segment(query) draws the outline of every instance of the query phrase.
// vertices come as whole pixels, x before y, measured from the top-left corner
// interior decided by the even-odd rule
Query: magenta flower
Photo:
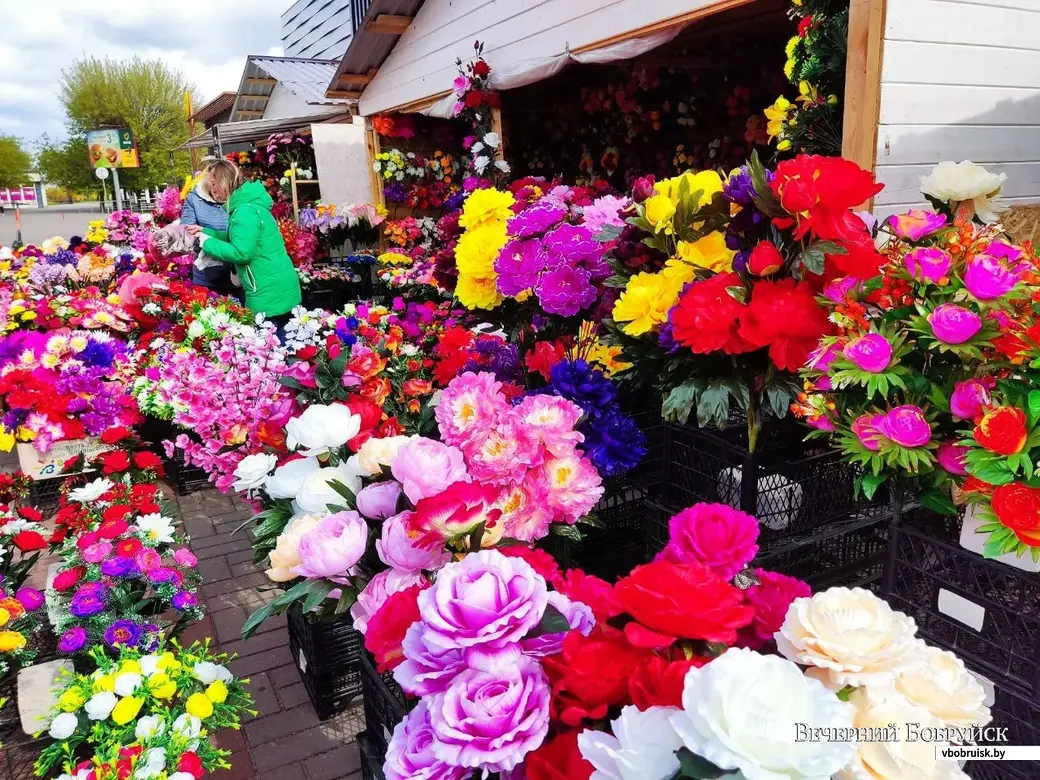
[[[443,649],[428,642],[422,621],[417,621],[407,629],[402,645],[405,660],[394,669],[394,678],[405,692],[423,697],[444,692],[456,675],[467,668],[462,648]]]
[[[814,418],[807,418],[805,421],[809,426],[822,431],[830,433],[835,431],[836,427],[833,421],[828,416],[821,416]]]
[[[416,573],[425,570],[437,570],[451,560],[451,555],[440,545],[431,548],[422,546],[409,533],[409,520],[414,513],[406,511],[389,518],[382,524],[381,537],[375,541],[375,548],[380,559],[387,565],[399,571]]]
[[[879,373],[888,368],[892,358],[892,347],[888,340],[882,335],[878,333],[870,333],[850,341],[845,347],[842,354],[861,370],[871,373]]]
[[[561,613],[567,621],[570,630],[576,630],[586,637],[596,625],[595,617],[590,607],[579,601],[573,601],[561,593],[553,591],[548,593],[548,602]],[[526,656],[542,658],[558,654],[562,651],[563,642],[568,632],[544,634],[522,640],[519,647]]]
[[[950,439],[942,443],[936,453],[936,460],[942,468],[952,475],[957,476],[963,476],[967,475],[966,462],[967,448],[960,444],[956,440]]]
[[[190,568],[198,564],[198,560],[194,554],[187,548],[179,548],[173,552],[174,561],[181,567]]]
[[[81,554],[84,561],[91,564],[96,564],[102,562],[112,554],[113,546],[110,542],[104,541],[100,541],[83,549]]]
[[[973,338],[982,328],[982,320],[977,314],[959,305],[951,303],[946,303],[938,306],[927,318],[935,336],[940,341],[947,344],[961,344]]]
[[[538,278],[546,263],[546,255],[539,240],[533,239],[527,240],[512,240],[505,245],[495,262],[495,270],[498,275],[497,286],[501,294],[513,297],[528,289],[533,289],[538,282]]]
[[[16,592],[15,597],[17,600],[27,612],[33,612],[39,609],[43,606],[45,600],[43,595],[40,591],[30,587],[26,586],[21,588]]]
[[[877,426],[879,432],[899,446],[907,448],[914,448],[926,445],[931,439],[932,433],[931,426],[920,407],[913,405],[903,405],[891,409],[880,421]]]
[[[572,316],[596,302],[597,290],[591,283],[591,275],[586,269],[561,264],[557,267],[542,274],[535,289],[539,301],[546,312],[563,316]]]
[[[393,480],[365,486],[356,496],[356,503],[358,511],[367,518],[375,520],[383,520],[397,513],[397,506],[402,490],[401,485]]]
[[[355,567],[365,553],[368,535],[367,524],[356,511],[345,511],[329,515],[321,519],[315,527],[301,536],[298,549],[301,563],[292,569],[293,574],[309,578],[328,578],[342,583],[347,575],[353,572]]]
[[[878,427],[884,416],[880,414],[865,414],[856,418],[851,425],[851,429],[865,448],[871,451],[878,451],[880,447],[882,435]]]
[[[758,568],[754,572],[760,583],[746,590],[747,601],[755,610],[755,619],[752,627],[756,637],[763,644],[773,639],[774,635],[781,628],[791,604],[796,598],[810,597],[812,593],[810,586],[803,581],[787,575]]]
[[[973,420],[983,413],[984,408],[991,400],[990,392],[995,386],[995,380],[989,376],[981,379],[971,379],[955,383],[954,389],[950,400],[951,412],[954,417],[963,420]]]
[[[991,300],[999,298],[1011,291],[1020,279],[1017,273],[1009,269],[996,257],[985,254],[979,254],[968,261],[964,274],[964,283],[969,292],[978,300]]]
[[[758,551],[759,523],[752,516],[722,504],[700,503],[681,511],[669,520],[669,542],[657,559],[679,564],[700,563],[710,567],[724,580],[729,581],[753,559]]]
[[[146,574],[162,567],[162,558],[156,550],[146,547],[138,551],[134,558],[134,562],[139,570]]]
[[[907,271],[916,279],[929,282],[937,283],[948,274],[952,265],[952,258],[946,251],[933,247],[920,247],[909,252],[903,260]]]
[[[823,290],[823,294],[830,302],[839,303],[845,299],[849,292],[856,290],[858,286],[862,284],[862,279],[852,276],[846,276],[828,283]]]
[[[433,748],[437,741],[432,729],[426,702],[421,701],[395,728],[387,749],[383,772],[386,780],[413,780],[418,777],[427,780],[463,780],[472,773],[468,770],[451,766],[436,757]]]
[[[931,211],[927,211],[916,209],[911,209],[906,214],[892,215],[887,222],[897,237],[914,242],[942,228],[947,223],[947,216]]]
[[[806,366],[811,369],[823,372],[828,372],[833,362],[843,352],[838,343],[832,343],[824,347],[822,345],[809,354]]]

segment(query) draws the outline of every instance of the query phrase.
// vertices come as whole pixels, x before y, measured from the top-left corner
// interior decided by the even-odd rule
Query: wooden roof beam
[[[347,83],[356,84],[369,84],[374,77],[374,73],[367,74],[349,73],[344,73],[339,75],[337,82],[339,84]]]
[[[272,86],[278,83],[276,79],[270,78],[247,78],[244,82],[248,85],[268,85]]]
[[[379,14],[371,21],[366,24],[365,29],[373,34],[401,35],[405,32],[412,21],[414,17],[403,15]]]
[[[240,115],[247,115],[252,116],[254,115],[263,116],[264,111],[256,110],[243,110],[241,109],[235,112]]]
[[[326,93],[326,98],[331,99],[359,99],[361,95],[361,91],[359,91],[328,90]]]

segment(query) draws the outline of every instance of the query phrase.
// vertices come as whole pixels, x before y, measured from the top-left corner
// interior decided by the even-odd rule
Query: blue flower
[[[617,477],[635,467],[647,452],[647,438],[632,418],[618,410],[611,410],[604,414],[589,420],[587,425],[580,426],[585,436],[584,448],[588,456],[603,478]]]
[[[598,369],[590,366],[585,360],[562,360],[551,368],[551,385],[555,393],[573,402],[582,408],[587,415],[593,416],[617,409],[617,389],[609,379]]]

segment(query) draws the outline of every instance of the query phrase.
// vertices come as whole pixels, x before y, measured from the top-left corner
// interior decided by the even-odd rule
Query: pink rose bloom
[[[546,500],[546,486],[538,477],[538,472],[533,471],[520,483],[505,487],[496,504],[502,511],[501,519],[504,529],[504,537],[532,542],[547,536],[553,513]]]
[[[809,597],[813,594],[808,584],[796,578],[759,568],[754,571],[761,584],[749,588],[745,593],[748,603],[755,609],[755,619],[752,626],[757,638],[763,642],[769,641],[782,626],[791,603],[797,598]]]
[[[942,443],[936,453],[936,458],[939,465],[953,476],[963,476],[967,475],[966,462],[966,456],[969,450],[956,440],[950,439]]]
[[[426,438],[416,437],[399,449],[391,467],[392,474],[401,484],[404,492],[413,505],[425,498],[436,495],[457,482],[470,482],[470,476],[467,470],[463,452],[457,448]]]
[[[886,437],[901,447],[914,448],[926,445],[931,439],[932,433],[931,426],[921,409],[914,405],[903,405],[891,409],[880,421],[877,425],[878,430]]]
[[[394,480],[367,485],[356,495],[356,505],[359,512],[367,518],[375,520],[383,520],[395,514],[402,489],[401,485]]]
[[[346,584],[346,575],[355,573],[355,567],[365,553],[368,537],[368,526],[356,511],[343,511],[323,517],[316,526],[302,535],[298,544],[299,565],[293,567],[292,574],[309,578],[326,578]]]
[[[417,696],[424,697],[443,692],[457,675],[466,668],[464,652],[461,648],[444,649],[428,641],[422,620],[414,622],[407,630],[401,646],[405,660],[393,670],[394,678],[405,692]]]
[[[433,733],[426,702],[420,701],[416,707],[396,726],[388,745],[383,771],[386,780],[464,780],[473,773],[468,769],[452,766],[435,757],[433,748],[437,741]]]
[[[846,276],[828,283],[823,290],[823,295],[830,301],[836,303],[841,303],[847,296],[852,291],[862,284],[862,279],[852,276]]]
[[[982,328],[982,320],[978,315],[963,307],[952,303],[939,304],[927,319],[933,330],[935,337],[940,341],[947,344],[961,344],[973,338]]]
[[[722,579],[729,581],[753,559],[758,551],[759,523],[754,517],[725,505],[713,503],[699,503],[673,516],[669,522],[669,542],[657,559],[679,564],[701,563],[715,570]]]
[[[106,541],[99,541],[82,550],[81,555],[84,561],[91,564],[97,564],[108,558],[112,553],[113,549],[113,545]]]
[[[470,81],[465,75],[459,74],[453,79],[453,89],[456,95],[463,95],[469,89]]]
[[[381,536],[375,543],[377,553],[381,561],[394,569],[406,572],[418,572],[424,570],[435,570],[440,568],[451,560],[451,555],[440,544],[430,547],[424,547],[411,535],[409,521],[414,513],[407,511],[391,517],[384,522],[381,531]]]
[[[946,251],[935,247],[919,247],[909,252],[904,259],[905,268],[916,279],[928,282],[937,283],[948,274],[952,265],[952,258]]]
[[[556,512],[556,520],[572,524],[595,507],[603,493],[601,477],[591,462],[574,451],[571,455],[548,459],[541,469],[541,479],[545,487],[548,505]]]
[[[173,558],[178,565],[182,567],[189,568],[196,566],[198,562],[197,557],[187,548],[179,548],[173,552]]]
[[[511,415],[527,438],[540,443],[553,456],[564,456],[574,450],[574,446],[584,441],[584,435],[574,430],[583,413],[581,408],[569,400],[556,396],[537,394],[527,396],[512,410]]]
[[[496,425],[501,417],[511,410],[501,391],[502,384],[489,372],[472,373],[466,372],[453,379],[444,390],[435,413],[442,440],[451,446],[463,446],[473,435]]]
[[[857,437],[863,446],[872,451],[878,451],[880,448],[880,439],[884,438],[877,427],[885,416],[878,413],[877,415],[864,414],[855,419],[851,426],[851,430]]]
[[[997,257],[985,254],[979,254],[968,261],[964,274],[964,285],[976,299],[985,301],[1000,298],[1012,290],[1019,281],[1018,273],[1008,269]]]
[[[897,237],[914,242],[936,231],[945,225],[947,221],[947,216],[936,212],[916,209],[911,209],[906,214],[892,215],[887,222]]]
[[[473,479],[479,482],[503,485],[522,480],[530,468],[538,466],[542,460],[539,444],[528,438],[520,427],[506,417],[495,426],[473,436],[465,446],[464,450],[469,472]]]
[[[138,551],[134,558],[135,564],[140,571],[146,574],[162,567],[162,559],[158,552],[154,549],[145,547]]]
[[[984,406],[990,403],[991,397],[990,391],[994,388],[996,383],[994,379],[990,377],[979,379],[970,379],[956,383],[950,400],[951,412],[954,417],[963,420],[973,420],[983,413]]]
[[[885,337],[878,333],[870,333],[848,342],[843,351],[844,356],[860,369],[870,373],[879,373],[888,368],[892,357],[892,346]]]
[[[399,571],[391,569],[380,573],[373,577],[359,594],[356,602],[351,608],[351,615],[353,619],[353,627],[362,634],[366,633],[369,620],[382,606],[385,601],[392,595],[414,585],[421,585],[424,581],[422,575],[414,572]]]

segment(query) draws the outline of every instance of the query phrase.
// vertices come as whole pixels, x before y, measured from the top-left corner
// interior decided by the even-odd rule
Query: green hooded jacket
[[[273,201],[260,182],[250,181],[243,184],[231,194],[227,206],[229,217],[227,240],[222,240],[221,234],[209,228],[203,232],[210,237],[204,244],[205,253],[215,259],[234,264],[245,293],[245,304],[251,311],[273,317],[288,313],[301,302],[301,289],[298,276],[287,253],[278,225],[271,212]]]

